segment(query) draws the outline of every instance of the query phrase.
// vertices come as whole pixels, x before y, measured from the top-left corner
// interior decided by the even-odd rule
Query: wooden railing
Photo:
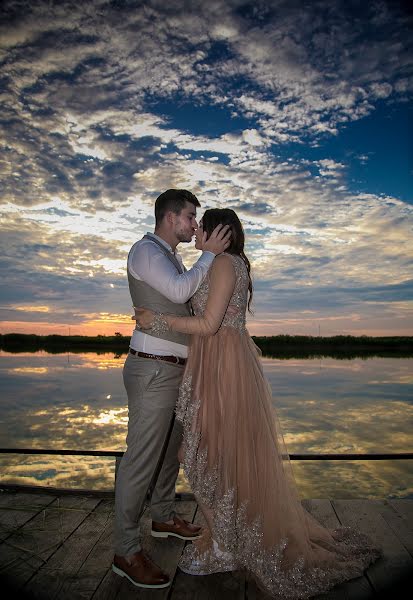
[[[293,453],[289,454],[289,460],[383,460],[398,460],[413,459],[413,452],[405,452],[401,453]],[[124,451],[98,450],[77,450],[55,449],[21,448],[0,448],[0,454],[37,454],[48,455],[71,455],[111,457],[119,458],[123,456]]]
[[[346,461],[355,461],[400,460],[413,459],[413,452],[405,452],[403,453],[293,453],[287,455],[290,460],[317,461],[321,460]],[[121,458],[124,453],[123,451],[103,450],[83,450],[32,448],[0,448],[0,454],[16,454],[68,456],[86,456],[115,458],[115,480]],[[113,497],[115,490],[102,490],[71,488],[56,488],[51,486],[47,486],[16,484],[11,484],[0,482],[0,488],[1,490],[49,493],[78,494],[83,494]],[[176,492],[176,500],[193,500],[195,496],[190,492]]]

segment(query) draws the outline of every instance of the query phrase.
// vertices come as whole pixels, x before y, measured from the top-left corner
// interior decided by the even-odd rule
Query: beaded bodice
[[[233,293],[220,327],[232,327],[241,331],[245,330],[247,304],[249,279],[246,266],[242,258],[239,255],[225,254],[231,257],[236,275],[236,281]],[[207,273],[197,291],[192,298],[191,302],[195,315],[199,316],[203,315],[208,300],[209,288],[209,273]]]

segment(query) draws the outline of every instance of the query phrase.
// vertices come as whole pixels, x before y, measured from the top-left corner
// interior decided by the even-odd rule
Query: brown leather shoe
[[[174,523],[170,524],[162,522],[158,522],[152,521],[152,525],[151,536],[158,538],[166,538],[170,536],[176,537],[183,540],[189,541],[199,539],[202,533],[202,527],[192,524],[185,520],[180,519],[176,514],[173,519]]]
[[[145,555],[143,550],[132,555],[126,556],[115,555],[113,560],[112,567],[113,572],[114,572],[122,577],[126,577],[133,585],[143,588],[159,589],[169,586],[171,582],[168,575],[161,570],[150,558]]]

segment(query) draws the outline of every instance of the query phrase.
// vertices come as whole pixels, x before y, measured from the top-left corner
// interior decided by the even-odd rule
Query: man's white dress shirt
[[[145,282],[173,302],[178,304],[187,302],[193,295],[198,288],[216,256],[208,251],[203,252],[192,268],[180,274],[173,264],[157,245],[148,238],[144,238],[133,245],[128,256],[128,269],[132,276]],[[187,346],[145,334],[142,330],[135,329],[131,338],[130,347],[135,350],[158,355],[173,355],[186,358],[188,353]],[[169,244],[157,235],[151,234],[172,253],[184,269],[182,259],[179,254],[173,252]]]

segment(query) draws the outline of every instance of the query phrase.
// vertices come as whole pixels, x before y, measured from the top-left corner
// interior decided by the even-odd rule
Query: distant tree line
[[[352,359],[358,357],[389,357],[400,358],[413,356],[413,336],[390,336],[386,337],[352,336],[339,336],[325,337],[278,335],[276,336],[252,336],[254,341],[261,350],[263,356],[278,358],[305,358],[328,357]],[[124,336],[117,332],[112,336],[101,335],[95,336],[74,336],[22,334],[18,333],[0,334],[0,349],[13,353],[43,350],[51,353],[74,352],[95,352],[99,353],[110,352],[122,354],[127,352],[131,336]]]
[[[389,357],[400,358],[413,356],[413,336],[390,336],[382,337],[358,336],[346,336],[342,335],[328,337],[280,335],[276,336],[252,337],[264,356],[283,358],[302,358],[323,357],[346,358],[350,359],[358,357]]]
[[[55,335],[44,335],[12,333],[8,334],[0,334],[0,348],[6,351],[16,353],[26,351],[35,351],[42,350],[52,353],[60,353],[69,351],[76,352],[85,352],[90,351],[103,353],[104,352],[113,351],[117,353],[122,352],[127,352],[130,340],[130,336],[122,336],[119,332],[112,336],[99,335],[97,336],[87,336],[73,335],[69,336]]]

